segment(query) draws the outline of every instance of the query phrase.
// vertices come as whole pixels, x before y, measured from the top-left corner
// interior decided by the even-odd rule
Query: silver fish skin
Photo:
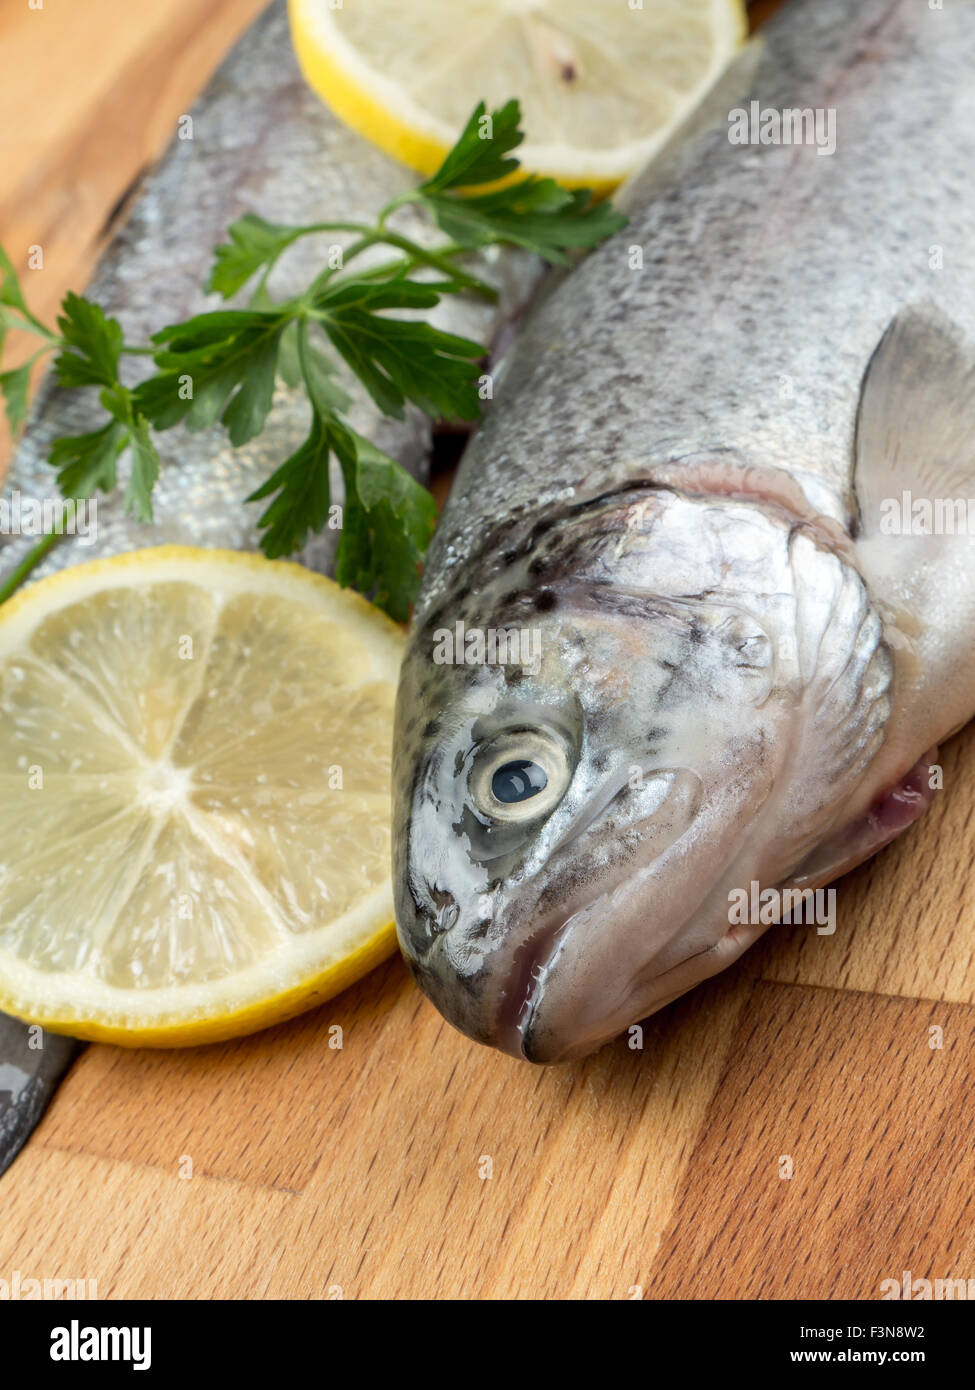
[[[371,222],[386,203],[416,181],[411,174],[341,123],[305,84],[292,51],[285,4],[279,0],[241,38],[192,110],[192,139],[175,139],[158,167],[150,174],[85,293],[120,321],[128,341],[140,344],[165,325],[226,304],[219,296],[202,292],[216,246],[226,239],[228,224],[248,211],[283,224],[343,220]],[[123,495],[128,465],[120,463],[120,491],[97,499],[97,535],[66,538],[34,573],[34,578],[90,559],[150,545],[177,544],[256,550],[261,542],[257,522],[265,504],[245,500],[306,438],[311,418],[306,393],[279,382],[266,430],[236,450],[219,427],[195,433],[179,426],[156,437],[162,466],[153,497],[155,525],[142,525],[126,514]],[[55,438],[96,428],[105,419],[94,392],[63,392],[49,379],[42,387],[6,480],[6,493],[40,501],[58,498],[54,472],[47,462]],[[428,317],[442,329],[488,343],[520,313],[541,277],[542,263],[526,253],[491,248],[470,267],[500,293],[496,305],[467,296],[446,296]],[[428,479],[433,425],[412,406],[402,422],[383,416],[351,373],[343,369],[336,378],[352,398],[349,422],[424,482]],[[268,284],[277,299],[299,294],[326,263],[329,246],[349,243],[348,234],[306,237],[283,256]],[[297,558],[317,571],[331,570],[339,533],[325,530]],[[435,244],[438,235],[421,212],[408,208],[395,215],[398,229],[422,243]],[[0,575],[9,572],[36,542],[36,536],[0,537]],[[245,304],[253,286],[248,284],[233,303]],[[341,478],[335,472],[335,496],[341,498]],[[371,259],[382,260],[391,254],[379,248]]]
[[[228,223],[250,210],[278,223],[373,219],[382,206],[413,183],[413,176],[340,123],[305,84],[293,56],[283,0],[262,16],[237,44],[191,112],[193,139],[175,140],[157,168],[147,176],[124,225],[110,244],[86,293],[120,321],[128,341],[139,344],[164,325],[224,304],[202,291],[216,245],[226,239]],[[192,433],[180,426],[157,437],[162,465],[154,495],[155,525],[142,525],[126,514],[123,497],[128,466],[121,460],[119,491],[98,499],[92,532],[64,537],[31,578],[100,557],[151,545],[174,544],[256,550],[261,539],[256,522],[265,503],[249,504],[245,500],[306,437],[311,419],[306,394],[279,384],[266,430],[249,444],[233,450],[222,428]],[[26,1025],[0,1014],[0,1174],[13,1159],[38,1121],[78,1046],[66,1039],[46,1038],[43,1050],[35,1051]],[[39,392],[3,489],[9,515],[32,515],[59,496],[48,453],[55,438],[97,428],[104,420],[94,392],[60,391],[50,377]],[[516,320],[543,273],[542,262],[527,253],[493,250],[472,260],[471,269],[499,290],[496,304],[457,295],[444,299],[428,317],[444,330],[489,343]],[[349,421],[424,483],[428,477],[433,425],[411,406],[402,422],[384,418],[349,372],[337,377],[352,398]],[[277,298],[301,292],[325,262],[328,246],[350,238],[307,237],[283,258],[268,287]],[[320,572],[333,569],[338,531],[314,536],[297,559]],[[37,542],[37,535],[0,535],[0,577],[9,573]],[[421,214],[407,208],[396,215],[398,230],[434,245],[439,236]],[[0,719],[7,694],[0,670]],[[334,496],[341,498],[341,477],[334,476]]]
[[[582,1056],[736,959],[769,925],[750,909],[752,890],[816,889],[885,845],[931,802],[930,750],[975,713],[975,545],[968,534],[895,534],[894,500],[975,498],[975,85],[975,3],[933,9],[910,0],[792,0],[720,86],[706,112],[625,194],[632,221],[537,305],[504,367],[492,411],[468,447],[429,557],[401,679],[396,732],[394,863],[399,941],[416,979],[447,1019],[472,1038],[543,1064]],[[819,154],[814,144],[733,144],[732,123],[755,102],[765,109],[835,112],[835,153]]]

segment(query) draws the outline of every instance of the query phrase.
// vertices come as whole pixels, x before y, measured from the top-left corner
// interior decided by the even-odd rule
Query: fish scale
[[[975,254],[972,250],[970,172],[975,165],[975,91],[969,72],[975,49],[975,18],[968,2],[934,12],[909,0],[848,6],[841,0],[787,5],[754,42],[765,50],[753,78],[747,54],[706,107],[717,119],[701,136],[678,142],[626,191],[630,225],[582,264],[531,320],[505,365],[498,401],[462,463],[431,550],[419,611],[435,600],[468,553],[481,517],[497,519],[540,508],[570,487],[576,496],[609,489],[662,463],[730,455],[797,474],[817,508],[844,517],[853,459],[852,444],[862,371],[891,318],[906,302],[931,299],[975,337]],[[755,99],[765,108],[837,108],[837,150],[827,157],[810,147],[731,146],[727,111]],[[929,269],[929,248],[946,247],[944,270]],[[643,270],[629,269],[629,247],[642,248]]]
[[[150,173],[85,293],[118,319],[129,342],[141,345],[163,326],[223,305],[221,297],[203,292],[215,247],[226,239],[229,224],[248,211],[285,225],[338,219],[371,223],[385,204],[410,186],[411,175],[341,123],[305,85],[292,51],[285,6],[277,3],[243,36],[192,111],[192,138],[175,138],[157,169]],[[155,525],[142,525],[124,513],[125,459],[120,465],[121,489],[98,500],[98,536],[93,546],[69,536],[34,572],[38,577],[92,558],[154,544],[200,545],[253,550],[261,543],[257,522],[264,506],[245,501],[306,438],[311,414],[305,391],[278,383],[268,425],[258,437],[235,450],[221,428],[192,432],[180,425],[156,437],[162,466],[153,496]],[[91,430],[105,421],[95,392],[61,391],[50,377],[42,387],[6,480],[8,490],[38,500],[58,497],[54,471],[46,460],[57,437]],[[498,304],[452,295],[427,315],[445,331],[489,343],[503,324],[517,316],[539,279],[542,263],[526,253],[494,248],[479,257],[478,272],[499,291]],[[351,372],[341,364],[338,379],[351,398],[348,422],[425,483],[428,476],[433,425],[410,405],[402,421],[383,416]],[[348,243],[350,235],[309,236],[285,253],[268,282],[273,298],[301,294],[325,262],[330,245]],[[338,534],[333,530],[312,538],[299,558],[312,569],[331,571]],[[397,227],[422,244],[436,244],[438,234],[415,208],[397,213]],[[0,574],[9,572],[31,550],[35,537],[0,537]],[[140,369],[129,361],[123,367],[133,384]],[[249,286],[234,302],[246,304]],[[389,258],[379,247],[371,259]]]
[[[933,8],[907,0],[791,0],[748,48],[666,152],[622,193],[632,221],[539,301],[501,367],[494,406],[468,448],[430,550],[401,676],[395,746],[394,875],[400,943],[416,979],[447,1019],[473,1039],[543,1064],[582,1056],[733,961],[798,899],[798,930],[822,886],[886,845],[928,807],[938,786],[936,746],[975,714],[975,204],[970,185],[975,159],[975,3]],[[823,149],[835,113],[835,151],[821,154],[816,143],[736,143],[742,120],[804,107],[819,115]],[[540,657],[534,665],[480,659],[470,633],[529,631]],[[962,519],[926,528],[896,510],[914,495]],[[760,890],[773,896],[769,914],[735,916]]]
[[[351,131],[321,104],[302,79],[291,48],[285,5],[277,2],[240,40],[192,111],[192,139],[175,138],[158,167],[150,172],[96,271],[86,294],[119,320],[129,343],[145,343],[159,328],[224,303],[202,291],[214,251],[234,219],[251,210],[279,224],[341,219],[372,221],[384,205],[411,185],[411,175]],[[245,501],[306,438],[311,414],[306,394],[278,383],[268,424],[259,437],[234,450],[222,428],[192,433],[180,425],[157,436],[161,467],[153,498],[155,525],[140,524],[125,512],[126,460],[119,462],[120,489],[98,499],[95,543],[67,535],[33,573],[38,578],[88,560],[152,545],[172,544],[257,550],[262,505]],[[26,1025],[0,1014],[0,1173],[14,1160],[79,1048],[73,1041],[44,1035],[36,1050]],[[64,391],[49,377],[39,391],[6,481],[5,495],[39,503],[58,498],[55,472],[47,461],[55,439],[90,430],[104,422],[96,391]],[[542,262],[525,252],[493,247],[476,258],[475,271],[499,291],[496,305],[461,295],[444,300],[426,316],[443,330],[488,343],[521,311],[543,272]],[[422,481],[428,478],[433,425],[410,405],[402,421],[383,416],[351,372],[341,367],[338,378],[351,398],[348,422]],[[310,235],[285,254],[269,281],[270,294],[282,298],[302,292],[324,264],[329,245],[349,238]],[[327,530],[311,539],[297,559],[319,572],[333,570],[338,532]],[[0,536],[0,575],[9,574],[38,542],[34,535]],[[395,215],[397,227],[419,242],[434,244],[440,237],[422,215],[407,207]],[[341,497],[341,477],[332,482]]]

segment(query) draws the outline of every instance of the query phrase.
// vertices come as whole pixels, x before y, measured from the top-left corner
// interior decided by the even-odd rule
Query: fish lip
[[[566,917],[561,913],[551,916],[515,949],[512,966],[507,973],[503,1001],[499,1009],[496,1022],[499,1047],[512,1055],[531,1060],[524,1047],[544,988],[545,974],[558,954],[567,933],[574,922],[606,893],[600,893]]]
[[[629,868],[604,876],[597,890],[585,899],[565,902],[540,910],[537,898],[507,967],[495,975],[491,988],[495,1003],[479,1015],[451,1007],[451,992],[458,988],[458,968],[446,953],[446,940],[456,926],[430,931],[430,911],[412,888],[409,892],[409,907],[396,914],[401,950],[418,985],[447,1019],[465,1035],[523,1060],[548,1062],[560,1059],[533,1057],[530,1038],[544,996],[546,978],[574,926],[600,902],[606,900],[631,872]],[[639,868],[648,867],[668,853],[696,819],[699,808],[700,777],[687,767],[671,766],[646,771],[664,784],[663,795],[631,827],[651,823],[666,815],[667,805],[683,805],[678,820]],[[563,853],[590,832],[614,798],[608,791],[591,810],[575,819],[554,847]],[[469,978],[487,977],[494,973],[487,959]]]
[[[506,975],[503,998],[496,1017],[497,1045],[510,1054],[531,1061],[539,1060],[530,1056],[530,1034],[544,995],[545,981],[573,926],[599,903],[607,899],[619,884],[613,877],[595,893],[572,909],[567,915],[564,909],[547,915],[515,949],[513,961]],[[654,775],[666,780],[666,790],[658,803],[643,821],[653,821],[677,795],[687,790],[690,782],[699,781],[690,769],[675,768],[658,769]],[[557,849],[563,850],[585,835],[613,799],[609,796],[593,815],[588,815],[558,842]],[[696,816],[696,805],[676,835],[653,856],[653,862],[665,855],[683,835]]]

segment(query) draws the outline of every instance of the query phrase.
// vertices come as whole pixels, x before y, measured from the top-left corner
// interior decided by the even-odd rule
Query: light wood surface
[[[120,217],[129,191],[172,139],[178,123],[231,44],[269,0],[67,0],[42,0],[42,8],[31,8],[28,0],[0,0],[0,239],[22,277],[29,306],[44,322],[53,324],[66,289],[81,291]],[[9,343],[7,366],[22,361],[37,344],[34,339]],[[0,475],[9,459],[9,438],[0,412]],[[26,270],[29,247],[41,247],[43,267]]]
[[[443,1023],[395,960],[316,1013],[254,1038],[179,1055],[92,1047],[77,1064],[30,1144],[0,1185],[0,1266],[44,1277],[95,1278],[103,1296],[472,1297],[877,1297],[884,1278],[975,1276],[975,1149],[971,1103],[975,1073],[975,968],[973,964],[971,779],[975,763],[975,730],[952,742],[944,758],[946,788],[926,818],[897,844],[840,884],[836,935],[778,927],[736,967],[648,1022],[642,1052],[618,1042],[582,1065],[538,1070],[469,1044]],[[333,1024],[343,1027],[343,1049],[328,1047]]]
[[[836,935],[778,927],[735,968],[647,1022],[642,1052],[618,1042],[584,1064],[542,1071],[475,1047],[448,1029],[395,960],[316,1013],[251,1039],[182,1054],[90,1048],[73,1070],[33,1139],[0,1184],[0,1276],[94,1278],[101,1296],[200,1297],[878,1297],[883,1278],[975,1276],[975,1128],[972,1116],[975,971],[973,782],[975,730],[966,731],[944,753],[945,787],[926,819],[877,859],[840,883]],[[24,54],[48,62],[38,23],[60,24],[106,61],[76,77],[63,52],[55,107],[32,127],[34,155],[16,150],[17,185],[3,180],[0,235],[50,241],[50,280],[30,291],[40,313],[84,277],[108,211],[158,145],[235,30],[259,7],[255,0],[173,0],[144,8],[155,18],[139,35],[115,32],[120,5],[97,0],[69,9],[69,0],[46,0],[43,20],[9,0],[0,0],[0,38],[4,75],[15,73],[21,111],[34,108]],[[343,1049],[329,1047],[331,1025],[342,1025]]]

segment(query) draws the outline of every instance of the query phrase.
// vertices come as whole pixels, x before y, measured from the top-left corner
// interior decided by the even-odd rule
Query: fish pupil
[[[499,802],[509,804],[525,801],[543,790],[547,784],[547,774],[538,764],[526,759],[517,759],[506,763],[495,771],[492,778],[492,793]]]

